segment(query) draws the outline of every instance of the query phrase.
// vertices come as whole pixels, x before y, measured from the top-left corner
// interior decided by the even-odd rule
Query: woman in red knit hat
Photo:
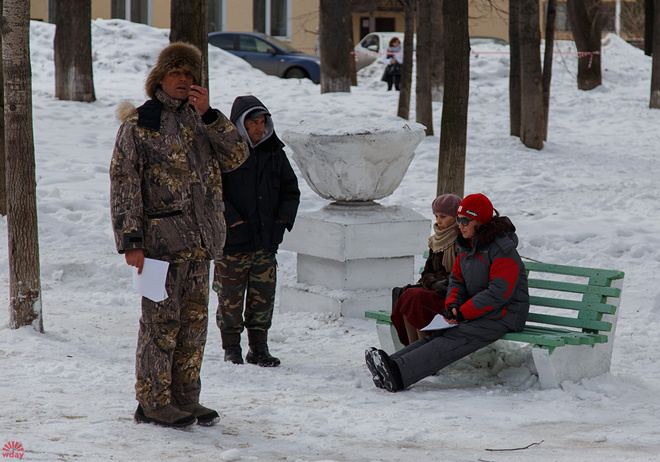
[[[399,339],[403,345],[407,345],[429,334],[420,330],[429,324],[436,314],[441,314],[443,310],[448,280],[456,255],[457,247],[455,241],[459,233],[459,229],[456,221],[457,209],[461,201],[460,197],[453,194],[445,194],[435,198],[432,204],[432,211],[435,217],[435,222],[433,226],[434,234],[428,238],[429,254],[420,278],[416,285],[393,289],[393,295],[400,294],[392,310],[391,319],[397,331]]]
[[[455,327],[435,331],[432,335],[422,338],[390,356],[383,351],[372,348],[365,352],[365,359],[375,385],[391,392],[400,391],[475,351],[497,340],[509,332],[521,331],[524,327],[529,309],[529,295],[525,268],[516,249],[518,242],[514,226],[508,218],[499,216],[489,199],[482,194],[472,194],[464,198],[458,207],[456,220],[461,234],[457,239],[458,253],[450,275],[443,317]]]

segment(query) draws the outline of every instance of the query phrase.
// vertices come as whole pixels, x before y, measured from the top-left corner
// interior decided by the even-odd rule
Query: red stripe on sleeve
[[[452,268],[452,274],[458,281],[463,282],[462,271],[460,265],[460,258],[465,256],[463,255],[457,255]],[[459,291],[458,287],[454,287],[447,294],[445,300],[445,306],[448,308],[452,304],[456,304]]]
[[[508,258],[498,258],[492,262],[490,270],[490,279],[491,281],[496,278],[501,278],[505,280],[508,285],[508,289],[504,296],[508,299],[516,284],[519,275],[520,269],[515,260]]]
[[[460,259],[464,257],[465,257],[464,253],[463,255],[457,255],[454,262],[452,269],[453,274],[457,279],[458,280],[462,282],[464,279],[463,280],[462,270],[460,264]]]

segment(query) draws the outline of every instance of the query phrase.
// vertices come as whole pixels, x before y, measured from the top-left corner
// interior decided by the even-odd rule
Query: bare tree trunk
[[[602,84],[601,63],[601,41],[602,27],[601,6],[602,0],[567,0],[567,12],[571,28],[578,51],[578,73],[577,78],[578,88],[582,90],[590,90]]]
[[[350,54],[351,57],[350,62],[350,70],[351,86],[358,86],[356,62],[357,60],[357,56],[354,52],[354,44],[352,34],[349,34],[349,46],[351,51]]]
[[[35,163],[32,118],[32,92],[29,42],[30,22],[30,3],[23,0],[4,0],[2,9],[3,61],[5,105],[5,142],[8,191],[8,216],[7,220],[8,236],[10,284],[10,327],[14,329],[31,324],[38,332],[43,332],[36,198]]]
[[[547,6],[545,44],[544,62],[543,66],[542,83],[543,118],[543,140],[547,140],[549,115],[549,108],[550,90],[552,74],[552,70],[554,43],[554,39],[556,16],[556,4],[557,0],[548,0]]]
[[[208,0],[188,1],[190,0],[171,0],[171,27],[169,39],[171,43],[182,41],[196,46],[202,53],[202,57],[201,82],[195,83],[207,89],[208,85]]]
[[[91,0],[57,0],[56,30],[54,40],[55,84],[55,96],[62,100],[92,102],[96,100],[95,95],[93,78],[91,34]]]
[[[412,71],[413,63],[415,23],[415,8],[416,0],[399,0],[402,4],[404,8],[404,15],[405,19],[404,24],[403,62],[401,72],[401,76],[398,107],[398,116],[405,119],[409,119],[410,113],[411,90],[412,82]]]
[[[652,70],[650,108],[660,109],[660,33],[654,33],[653,37]],[[654,23],[653,27],[654,31],[660,31],[660,0],[646,0],[649,1],[655,1],[654,10]]]
[[[432,18],[433,0],[418,0],[418,4],[417,15],[418,19],[417,42],[417,54],[416,93],[416,122],[426,126],[426,136],[434,135],[433,124],[431,73],[432,62],[434,58],[432,54],[433,38],[433,23]]]
[[[445,58],[443,13],[442,15],[443,0],[433,0],[432,13],[433,42],[432,49],[431,73],[432,101],[439,102],[443,101],[444,86]]]
[[[320,0],[320,43],[321,65],[321,93],[340,92],[350,92],[351,80],[351,60],[355,58],[351,55],[350,36],[352,32],[351,23],[350,0]]]
[[[509,89],[510,111],[510,135],[520,137],[521,119],[521,80],[520,39],[520,25],[519,0],[509,0],[509,31],[510,53],[510,70]]]
[[[521,73],[521,140],[526,147],[541,150],[543,146],[544,129],[543,116],[542,75],[540,56],[539,0],[520,0],[520,29]]]
[[[437,195],[452,193],[462,197],[464,193],[468,103],[469,95],[469,68],[470,52],[468,28],[468,3],[464,1],[444,1],[443,6],[444,27],[446,44],[445,51],[445,93],[442,113],[437,186]]]
[[[645,16],[644,21],[644,51],[647,56],[651,56],[653,52],[654,22],[655,20],[655,10],[657,10],[654,4],[654,0],[644,0],[644,12]]]
[[[4,79],[2,61],[2,53],[3,35],[0,27],[0,216],[7,216],[7,198],[6,175],[6,170],[5,166],[6,162],[5,151],[5,135],[4,112]],[[3,0],[0,0],[0,13],[2,12]]]

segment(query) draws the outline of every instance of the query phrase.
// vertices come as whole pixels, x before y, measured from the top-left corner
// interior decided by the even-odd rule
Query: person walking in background
[[[376,386],[392,392],[400,391],[475,351],[490,344],[509,332],[518,332],[524,328],[529,308],[529,294],[525,267],[516,249],[518,241],[513,224],[507,217],[501,217],[484,194],[472,194],[464,198],[458,207],[456,220],[461,234],[457,239],[458,255],[454,263],[450,278],[443,317],[454,326],[434,333],[411,344],[390,356],[382,350],[372,348],[365,351],[365,360]]]
[[[225,213],[229,227],[224,255],[215,262],[213,288],[218,294],[217,324],[221,333],[225,361],[243,365],[241,334],[247,328],[249,350],[244,361],[264,367],[280,366],[280,360],[270,354],[267,343],[268,331],[271,326],[274,307],[276,284],[276,252],[286,229],[292,230],[300,200],[300,193],[296,176],[283,149],[284,145],[276,135],[271,115],[261,101],[253,96],[239,96],[234,101],[231,112],[231,119],[248,143],[251,155],[243,165],[234,171],[223,174]]]
[[[407,345],[430,334],[420,330],[429,324],[436,314],[441,314],[444,308],[445,296],[448,285],[448,280],[456,255],[457,250],[456,239],[459,233],[456,216],[458,206],[461,201],[460,197],[453,194],[447,194],[436,197],[432,203],[432,211],[436,220],[433,226],[434,234],[428,238],[429,254],[417,285],[398,288],[401,292],[392,310],[391,319],[402,345]]]
[[[192,424],[213,425],[219,420],[218,412],[200,405],[199,398],[201,389],[200,372],[207,334],[210,260],[220,257],[225,238],[221,174],[239,167],[248,156],[247,146],[236,128],[221,112],[210,107],[207,89],[192,84],[200,79],[201,52],[190,44],[179,42],[169,45],[160,52],[155,66],[148,75],[145,86],[149,100],[137,109],[130,103],[123,104],[117,113],[123,122],[118,131],[110,168],[112,225],[118,252],[125,255],[126,263],[142,273],[145,257],[169,262],[166,284],[167,298],[159,303],[143,297],[136,355],[136,397],[139,403],[134,417],[137,423],[151,423],[172,427],[184,427]]]
[[[387,64],[381,80],[388,84],[388,91],[391,91],[393,85],[398,92],[400,90],[401,70],[403,62],[403,52],[401,42],[397,37],[393,37],[390,41],[383,61]]]

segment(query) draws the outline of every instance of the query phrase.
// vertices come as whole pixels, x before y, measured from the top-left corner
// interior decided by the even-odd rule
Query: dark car
[[[283,78],[308,78],[315,83],[320,83],[320,58],[303,53],[287,44],[265,34],[244,32],[213,32],[208,35],[208,42],[213,45],[244,59],[254,67],[269,75],[273,75]]]

